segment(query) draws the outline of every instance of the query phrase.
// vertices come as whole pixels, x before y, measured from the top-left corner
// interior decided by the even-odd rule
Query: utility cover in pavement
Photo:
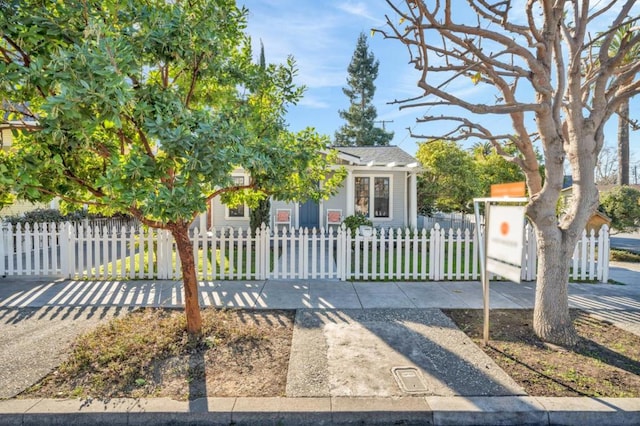
[[[395,367],[391,369],[398,384],[403,391],[409,393],[421,393],[427,391],[426,385],[424,383],[417,368],[413,367]]]

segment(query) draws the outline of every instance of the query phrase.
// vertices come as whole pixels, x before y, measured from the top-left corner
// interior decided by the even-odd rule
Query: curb
[[[640,398],[559,398],[518,396],[496,397],[427,397],[373,398],[327,397],[311,398],[205,398],[192,401],[178,401],[165,398],[143,399],[114,399],[107,401],[84,400],[16,399],[0,401],[0,425],[143,425],[263,425],[267,424],[288,425],[376,424],[435,425],[574,425],[578,426],[629,425],[640,425]]]

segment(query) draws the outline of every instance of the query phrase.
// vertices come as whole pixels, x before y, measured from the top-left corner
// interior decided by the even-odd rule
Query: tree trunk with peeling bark
[[[193,246],[189,236],[189,223],[180,223],[170,226],[169,228],[175,240],[182,267],[185,307],[185,311],[187,322],[187,331],[189,334],[196,335],[201,333],[202,325],[202,319],[200,310],[198,288],[197,277],[195,269]]]

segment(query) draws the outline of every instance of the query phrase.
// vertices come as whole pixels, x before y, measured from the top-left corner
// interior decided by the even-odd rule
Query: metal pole
[[[490,203],[485,200],[485,216],[484,239],[484,245],[483,250],[484,254],[483,259],[484,267],[482,273],[483,281],[482,279],[483,289],[483,311],[484,315],[483,326],[483,344],[488,346],[489,334],[489,274],[487,266],[488,238],[488,231],[490,215]]]
[[[529,200],[523,197],[503,198],[492,197],[494,198],[474,198],[474,211],[476,218],[477,231],[476,232],[479,251],[481,271],[481,280],[483,288],[483,308],[484,312],[483,329],[483,344],[488,346],[489,334],[489,305],[490,287],[489,274],[487,262],[487,254],[489,245],[488,236],[490,217],[490,209],[491,203],[525,203]],[[485,223],[481,234],[479,206],[482,201],[485,205]]]
[[[486,347],[488,343],[489,335],[489,274],[487,270],[487,260],[486,256],[488,244],[487,239],[487,230],[489,222],[489,206],[490,202],[486,200],[474,200],[474,210],[476,225],[476,233],[480,259],[481,279],[483,290],[483,312],[484,316],[483,323],[483,343]],[[480,201],[484,201],[485,208],[484,227],[481,226],[479,207]]]

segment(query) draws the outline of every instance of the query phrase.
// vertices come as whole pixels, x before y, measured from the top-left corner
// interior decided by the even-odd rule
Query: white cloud
[[[254,0],[244,1],[250,11],[248,30],[252,37],[255,51],[259,48],[260,38],[265,46],[265,54],[268,62],[283,63],[290,54],[294,57],[299,71],[297,82],[313,88],[341,86],[345,83],[347,65],[355,44],[356,39],[345,41],[345,15],[330,7],[321,7],[325,4],[309,4],[305,8],[294,2],[274,2],[266,8],[262,2]]]
[[[371,2],[367,3],[363,2],[352,2],[348,1],[346,2],[339,2],[337,6],[338,9],[356,17],[364,18],[370,21],[376,25],[382,25],[385,21],[381,19],[384,15],[377,13],[372,13]]]
[[[312,96],[304,96],[301,100],[297,105],[304,107],[316,109],[328,109],[334,107],[329,103],[319,99]]]

